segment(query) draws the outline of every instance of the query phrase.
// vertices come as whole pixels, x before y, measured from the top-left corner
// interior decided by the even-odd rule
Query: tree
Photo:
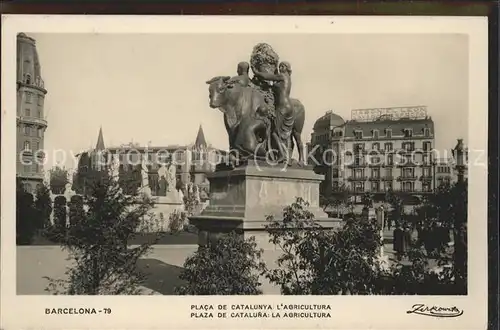
[[[54,225],[57,232],[61,234],[65,233],[67,224],[67,208],[66,210],[67,201],[65,197],[63,196],[56,196],[54,199]]]
[[[24,188],[21,180],[17,177],[16,182],[16,243],[20,245],[27,245],[31,244],[35,235],[37,230],[36,215],[36,211],[32,194],[28,193]]]
[[[371,208],[373,207],[374,195],[368,192],[367,192],[363,194],[361,200],[365,210],[367,208]]]
[[[82,196],[78,195],[73,195],[75,196],[72,196],[68,204],[69,212],[69,218],[70,230],[76,225],[83,220],[85,215],[84,206],[84,201]]]
[[[277,220],[273,217],[268,217],[269,223],[266,228],[271,238],[270,242],[278,246],[284,253],[276,260],[279,268],[268,271],[267,276],[271,282],[279,285],[283,294],[314,294],[318,295],[345,294],[368,294],[377,292],[382,270],[379,258],[380,239],[379,230],[374,223],[367,221],[357,221],[352,218],[347,219],[343,227],[337,230],[328,230],[323,228],[316,222],[312,213],[308,211],[308,203],[299,197],[297,201],[283,210],[283,220]]]
[[[47,291],[57,294],[61,293],[75,295],[126,294],[141,294],[140,286],[146,277],[137,267],[137,261],[149,251],[153,242],[148,242],[133,248],[129,247],[128,243],[136,234],[137,229],[143,219],[153,207],[151,200],[137,192],[131,195],[125,195],[116,180],[106,171],[95,172],[92,186],[85,189],[89,193],[84,196],[84,204],[89,208],[83,214],[81,221],[75,222],[68,232],[67,236],[61,238],[63,248],[69,252],[70,257],[73,261],[73,265],[67,268],[67,280],[49,278],[49,285]]]
[[[66,184],[69,183],[67,170],[58,166],[55,166],[54,168],[50,170],[50,180],[49,182],[51,191],[55,194],[63,194],[65,190]]]
[[[52,201],[50,196],[50,192],[49,188],[45,185],[40,185],[36,192],[35,206],[37,213],[37,229],[45,229],[51,226],[50,216],[52,212]]]
[[[197,251],[185,261],[184,266],[179,277],[182,280],[186,281],[186,284],[176,288],[176,292],[181,295],[255,295],[263,293],[260,289],[259,275],[264,271],[265,267],[261,259],[262,250],[257,249],[257,245],[253,236],[245,240],[240,234],[234,232],[222,235],[219,239],[208,242],[207,246],[200,246]]]

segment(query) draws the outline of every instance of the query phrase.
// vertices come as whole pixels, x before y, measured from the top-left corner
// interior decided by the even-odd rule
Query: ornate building
[[[104,156],[110,159],[117,158],[119,165],[119,177],[127,181],[135,181],[136,185],[132,185],[130,189],[136,189],[147,185],[151,192],[152,196],[166,196],[164,179],[161,173],[165,171],[162,164],[174,166],[175,174],[176,189],[183,189],[189,183],[194,183],[199,187],[203,194],[208,199],[208,182],[206,174],[215,170],[215,166],[225,158],[225,152],[212,147],[206,142],[203,130],[200,125],[194,144],[189,145],[143,146],[132,143],[115,147],[105,147],[102,129],[100,129],[96,145],[93,150],[82,152],[80,155],[77,173],[74,178],[75,190],[81,193],[85,186],[85,173],[90,169],[99,169],[100,165],[106,163]],[[145,173],[148,177],[145,185]],[[99,159],[105,161],[100,164]]]
[[[321,188],[323,195],[343,185],[355,195],[355,202],[361,202],[361,196],[368,192],[382,198],[388,190],[405,194],[410,197],[424,194],[433,191],[433,170],[434,124],[431,118],[426,114],[426,106],[353,110],[351,120],[344,121],[344,119],[330,111],[316,121],[309,148],[316,148],[315,159],[321,163],[316,166],[315,171],[325,175],[325,182]]]
[[[38,185],[42,184],[44,178],[43,167],[42,166],[45,155],[43,151],[44,147],[44,136],[47,125],[44,112],[44,101],[47,91],[44,86],[44,82],[41,76],[41,68],[36,46],[36,41],[23,33],[17,34],[17,118],[16,122],[17,126],[17,166],[16,175],[21,180],[26,191],[34,193]]]

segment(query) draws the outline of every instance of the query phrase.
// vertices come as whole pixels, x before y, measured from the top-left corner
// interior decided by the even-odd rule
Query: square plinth
[[[329,219],[327,215],[319,205],[319,186],[324,177],[315,173],[311,168],[290,167],[285,169],[281,167],[264,166],[254,163],[233,169],[219,170],[208,175],[210,182],[210,203],[201,214],[190,217],[190,222],[200,230],[200,241],[206,241],[209,236],[215,236],[236,230],[248,234],[252,233],[256,234],[260,231],[265,231],[268,216],[272,216],[276,219],[283,219],[283,209],[295,202],[297,197],[301,197],[309,203],[308,210],[313,213],[317,221],[326,228],[331,228],[336,226],[338,219]]]

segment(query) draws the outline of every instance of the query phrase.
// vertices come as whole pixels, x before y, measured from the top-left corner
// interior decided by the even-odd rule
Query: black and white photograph
[[[1,77],[12,104],[2,104],[2,164],[13,170],[2,174],[2,207],[10,216],[2,215],[2,271],[12,266],[9,292],[21,299],[38,299],[40,317],[74,314],[113,314],[118,307],[89,300],[122,296],[152,296],[167,309],[182,297],[186,310],[179,309],[171,316],[226,326],[239,322],[288,322],[310,326],[334,322],[346,296],[392,297],[391,308],[398,306],[398,324],[427,322],[450,328],[482,318],[485,302],[474,303],[464,299],[481,298],[486,291],[486,223],[487,129],[486,86],[471,75],[486,74],[487,57],[480,52],[487,25],[480,20],[440,25],[425,19],[405,22],[397,32],[390,21],[332,23],[330,34],[319,30],[320,23],[281,22],[276,32],[265,32],[261,23],[219,22],[223,26],[209,33],[213,18],[205,22],[185,21],[189,33],[171,23],[159,31],[131,20],[125,31],[113,31],[109,24],[82,22],[83,28],[57,34],[40,21],[31,29],[23,24],[9,30],[13,52],[8,55],[13,67]],[[51,296],[87,296],[86,303],[41,303]],[[380,301],[368,317],[393,314]],[[373,309],[373,301],[357,306]],[[442,325],[442,317],[456,322]],[[362,324],[344,319],[342,324]],[[8,285],[2,275],[2,290]]]

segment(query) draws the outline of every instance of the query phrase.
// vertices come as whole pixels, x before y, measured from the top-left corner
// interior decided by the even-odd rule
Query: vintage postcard
[[[43,328],[205,329],[264,328],[387,329],[484,329],[487,317],[487,71],[487,18],[476,17],[224,17],[2,16],[2,32],[1,327],[7,329]]]

